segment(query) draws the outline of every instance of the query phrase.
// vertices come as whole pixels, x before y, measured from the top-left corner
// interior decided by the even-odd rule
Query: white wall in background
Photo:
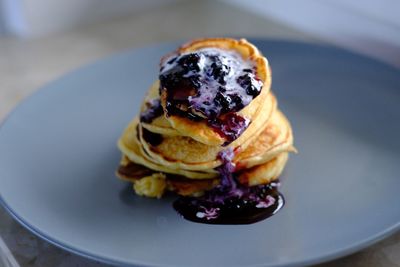
[[[332,43],[345,47],[349,49],[375,57],[400,67],[400,0],[326,0],[322,1],[312,0],[223,0],[223,2],[236,5],[253,12],[288,25]]]
[[[176,0],[0,0],[1,10],[3,10],[3,23],[7,32],[19,36],[26,37],[37,36],[49,33],[67,29],[80,24],[123,15],[140,12],[146,9],[160,5],[168,4],[172,2],[176,2]]]

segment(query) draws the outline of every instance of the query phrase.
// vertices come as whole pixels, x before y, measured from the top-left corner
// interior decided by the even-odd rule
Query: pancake
[[[246,149],[238,152],[233,160],[236,165],[238,170],[250,168],[256,165],[259,165],[267,162],[282,152],[298,152],[293,145],[293,136],[291,126],[288,120],[280,110],[277,110],[271,118],[264,130],[257,138],[256,142],[251,143]]]
[[[284,168],[289,157],[287,152],[281,152],[280,154],[268,161],[262,164],[251,167],[253,168],[246,169],[238,174],[238,178],[239,182],[248,186],[254,186],[264,184],[268,184],[278,179],[282,172]]]
[[[150,160],[144,156],[140,148],[140,144],[138,140],[137,135],[138,135],[136,130],[139,120],[138,118],[135,118],[128,126],[125,130],[122,136],[118,141],[118,147],[125,156],[131,161],[144,166],[148,168],[162,172],[181,175],[193,179],[208,179],[217,177],[217,173],[212,173],[198,172],[183,170],[174,170],[158,164]]]

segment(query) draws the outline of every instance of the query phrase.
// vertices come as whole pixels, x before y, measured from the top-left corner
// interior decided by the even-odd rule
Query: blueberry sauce
[[[140,121],[146,123],[150,123],[156,118],[162,115],[163,114],[163,110],[161,104],[160,99],[153,99],[147,102],[146,101],[146,105],[147,109],[140,114]]]
[[[248,187],[238,183],[233,172],[235,169],[235,165],[232,161],[234,154],[232,149],[228,149],[221,152],[219,156],[223,163],[218,169],[220,176],[220,184],[216,187],[208,191],[202,197],[179,197],[173,204],[176,211],[186,219],[195,222],[210,224],[248,224],[257,222],[272,216],[282,208],[284,204],[284,197],[278,192],[279,182],[272,182],[271,184]]]
[[[223,146],[227,145],[239,137],[247,128],[251,121],[247,119],[234,113],[229,113],[221,118],[217,118],[212,120],[208,120],[208,124],[221,136],[226,140]]]
[[[250,103],[252,99],[259,95],[263,84],[257,77],[255,73],[255,68],[252,62],[244,60],[241,55],[236,52],[213,48],[205,48],[196,51],[172,56],[162,61],[161,65],[159,78],[160,82],[160,90],[167,90],[167,112],[170,114],[176,114],[181,115],[182,112],[192,117],[209,118],[214,118],[230,112],[237,112]]]

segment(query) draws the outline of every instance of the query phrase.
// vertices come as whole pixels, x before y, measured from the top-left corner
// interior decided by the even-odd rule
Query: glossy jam
[[[159,77],[160,83],[160,90],[165,90],[167,97],[166,101],[167,111],[170,115],[185,115],[192,119],[210,118],[212,119],[231,112],[237,112],[250,103],[260,92],[263,84],[257,77],[255,71],[255,67],[252,62],[244,60],[241,55],[235,52],[212,48],[206,48],[194,52],[172,56],[161,63],[160,73]]]
[[[242,195],[227,197],[222,201],[216,201],[207,194],[204,196],[199,198],[191,197],[179,197],[173,204],[175,210],[186,219],[195,222],[210,224],[249,224],[261,221],[277,213],[284,206],[284,199],[277,189],[277,187],[270,184],[266,185],[247,188],[249,192]]]
[[[146,101],[146,105],[147,109],[143,112],[140,115],[140,121],[146,123],[150,123],[156,118],[162,115],[163,113],[163,111],[160,100],[158,99],[153,99],[147,102]]]
[[[235,166],[232,161],[234,154],[232,149],[227,149],[221,152],[219,156],[223,163],[218,169],[220,176],[220,184],[200,197],[181,197],[176,200],[173,205],[176,211],[186,219],[191,221],[210,224],[247,224],[254,223],[267,218],[279,211],[284,206],[284,197],[278,192],[279,182],[273,182],[269,184],[249,187],[238,183],[234,174]]]
[[[221,136],[227,141],[222,145],[226,146],[227,145],[239,137],[247,128],[250,123],[251,122],[247,119],[234,113],[229,113],[222,118],[218,118],[208,121],[208,125],[209,125]]]

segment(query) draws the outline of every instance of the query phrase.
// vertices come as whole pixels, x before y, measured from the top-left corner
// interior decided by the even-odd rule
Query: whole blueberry
[[[226,112],[229,111],[230,104],[231,102],[231,98],[227,95],[225,95],[220,92],[218,92],[215,97],[214,102],[216,105],[221,107],[222,111]]]
[[[238,94],[233,94],[229,95],[232,101],[235,106],[235,110],[237,111],[243,108],[244,107],[242,99]]]
[[[191,54],[183,55],[178,61],[178,63],[186,72],[194,70],[195,71],[200,71],[199,60],[200,62],[200,55],[197,53],[189,53]]]

